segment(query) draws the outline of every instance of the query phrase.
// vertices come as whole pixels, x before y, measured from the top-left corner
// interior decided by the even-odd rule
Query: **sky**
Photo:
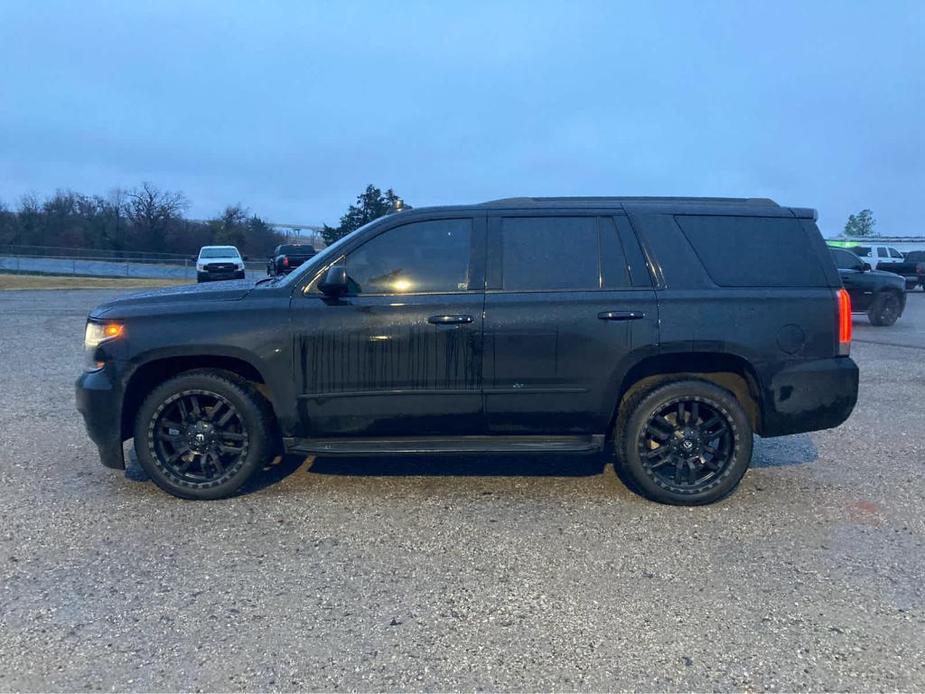
[[[925,233],[925,1],[908,2],[477,2],[255,2],[215,1],[56,2],[0,0],[0,200],[13,208],[24,194],[48,195],[59,188],[100,195],[146,182],[187,194],[192,218],[206,218],[235,202],[276,223],[333,224],[368,183],[393,188],[412,206],[465,203],[519,195],[690,195],[770,197],[785,205],[818,208],[824,234],[838,233],[850,213],[870,207],[884,236]]]

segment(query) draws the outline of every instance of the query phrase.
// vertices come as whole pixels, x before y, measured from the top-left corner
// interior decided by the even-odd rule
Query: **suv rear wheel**
[[[868,312],[868,316],[872,325],[879,326],[890,326],[894,324],[899,317],[901,312],[901,303],[897,294],[891,291],[885,291],[876,296]]]
[[[732,393],[711,383],[692,379],[671,382],[639,394],[628,403],[628,413],[616,433],[618,459],[616,464],[622,477],[640,493],[657,502],[678,505],[701,505],[719,500],[735,488],[749,466],[752,453],[752,429],[745,411]]]
[[[184,373],[161,384],[148,395],[137,413],[134,431],[134,444],[139,463],[158,486],[177,497],[188,499],[216,499],[232,495],[269,461],[273,451],[272,416],[269,406],[250,384],[230,373],[216,370],[202,370]]]

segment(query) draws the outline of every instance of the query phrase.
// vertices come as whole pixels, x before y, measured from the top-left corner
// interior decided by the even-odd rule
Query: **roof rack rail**
[[[778,203],[769,198],[698,197],[668,196],[663,197],[653,196],[579,196],[536,197],[524,197],[504,198],[482,202],[483,205],[529,205],[541,203],[583,202],[588,203],[600,202],[605,203],[669,203],[673,202],[695,204],[699,203],[704,204],[729,203],[779,207]]]

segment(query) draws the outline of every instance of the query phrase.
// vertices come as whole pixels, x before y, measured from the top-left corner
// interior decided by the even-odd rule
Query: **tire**
[[[134,444],[138,461],[153,481],[164,491],[183,499],[218,499],[233,495],[270,461],[276,449],[274,445],[276,427],[270,405],[249,383],[231,373],[217,370],[197,370],[184,373],[159,385],[146,397],[137,414],[134,429]]]
[[[627,402],[625,415],[620,418],[614,438],[617,452],[616,468],[621,477],[635,491],[656,502],[674,505],[701,505],[715,502],[729,494],[738,484],[751,462],[753,432],[746,412],[732,393],[706,381],[686,379],[659,385],[640,393]]]
[[[899,297],[893,291],[885,291],[880,293],[875,297],[871,306],[868,312],[869,319],[872,325],[885,327],[892,326],[900,316],[902,307]]]

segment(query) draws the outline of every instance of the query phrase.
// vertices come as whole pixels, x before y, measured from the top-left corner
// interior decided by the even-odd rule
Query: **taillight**
[[[283,259],[282,263],[283,267],[289,267],[289,260],[287,256],[284,256]]]
[[[925,274],[925,264],[920,263],[915,266],[915,270],[916,274]]]
[[[850,345],[852,337],[851,302],[848,292],[844,288],[840,288],[837,295],[838,303],[838,355],[848,355],[850,351]]]

